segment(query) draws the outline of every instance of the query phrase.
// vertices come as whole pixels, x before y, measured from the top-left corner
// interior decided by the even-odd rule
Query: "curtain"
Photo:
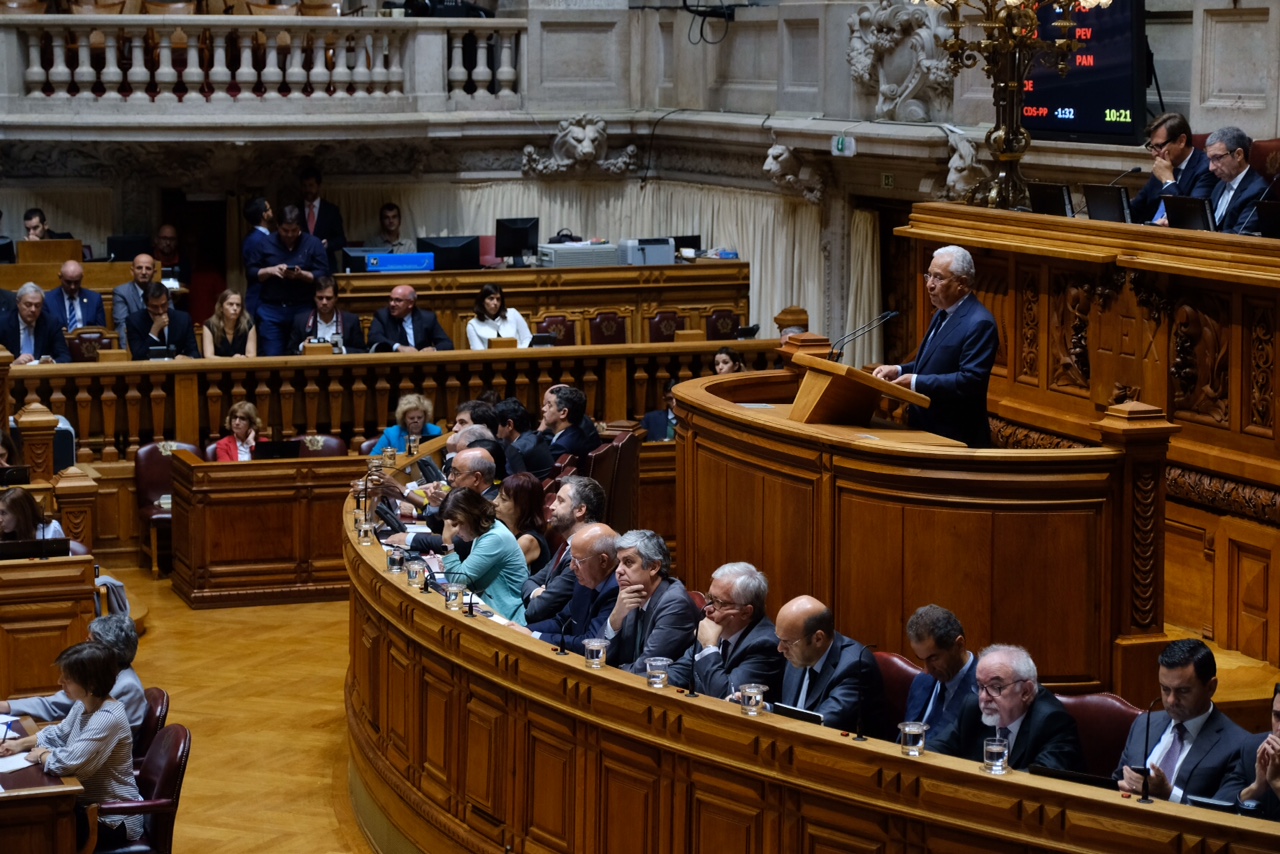
[[[855,209],[851,214],[848,265],[850,272],[845,329],[851,332],[876,318],[881,310],[881,284],[878,213]],[[843,362],[850,365],[861,366],[883,361],[883,350],[881,330],[877,328],[845,346]]]

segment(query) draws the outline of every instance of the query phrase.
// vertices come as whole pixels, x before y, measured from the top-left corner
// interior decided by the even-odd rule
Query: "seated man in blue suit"
[[[1144,147],[1153,155],[1152,176],[1144,187],[1130,202],[1131,219],[1136,223],[1151,222],[1160,225],[1166,225],[1163,199],[1169,196],[1183,196],[1208,200],[1218,180],[1210,170],[1208,157],[1192,145],[1192,131],[1186,118],[1178,113],[1165,113],[1152,120],[1143,133],[1148,137]]]
[[[1147,713],[1134,720],[1124,751],[1112,776],[1121,791],[1139,793],[1143,791],[1143,778],[1133,768],[1149,768],[1149,793],[1152,798],[1181,802],[1184,795],[1212,797],[1218,792],[1249,734],[1214,706],[1212,699],[1218,684],[1214,654],[1200,639],[1183,639],[1171,642],[1160,654],[1158,676],[1164,711]]]
[[[509,622],[508,627],[569,651],[583,654],[585,639],[602,637],[604,626],[614,608],[618,594],[616,545],[617,533],[606,525],[597,523],[586,526],[576,533],[572,541],[570,567],[575,578],[570,601],[552,617],[523,626]]]
[[[946,246],[935,251],[924,282],[930,301],[937,310],[913,361],[903,365],[881,365],[872,372],[877,377],[931,397],[929,409],[911,405],[908,418],[910,426],[957,440],[973,448],[989,447],[990,431],[987,415],[987,393],[991,370],[997,354],[999,337],[994,317],[972,293],[975,269],[971,254],[960,246]]]
[[[126,322],[129,346],[134,361],[150,359],[150,348],[168,347],[176,359],[201,358],[201,353],[196,344],[192,320],[189,314],[170,307],[169,289],[161,282],[152,282],[146,293],[146,308],[130,315]]]
[[[543,410],[543,424],[552,435],[550,450],[553,461],[566,453],[582,457],[599,446],[598,434],[594,442],[579,425],[586,412],[586,395],[580,390],[569,386],[561,385],[552,388],[544,397]]]
[[[0,316],[0,343],[15,356],[13,365],[22,365],[40,361],[46,358],[58,363],[70,363],[70,353],[61,330],[44,312],[44,292],[34,282],[27,282],[18,289],[16,296],[16,310],[7,312]]]
[[[905,715],[906,721],[919,721],[927,723],[935,734],[950,725],[957,717],[966,697],[976,693],[976,658],[967,648],[962,625],[951,611],[933,604],[920,607],[909,619],[906,628],[909,643],[916,656],[923,662],[925,670],[914,678],[909,689]]]
[[[1273,695],[1270,731],[1248,737],[1243,743],[1235,766],[1228,773],[1214,799],[1236,802],[1238,811],[1242,814],[1280,822],[1280,684],[1276,684]]]
[[[1249,166],[1248,158],[1252,141],[1240,128],[1229,126],[1212,132],[1206,142],[1205,153],[1209,160],[1211,170],[1220,182],[1213,191],[1210,201],[1216,227],[1219,232],[1238,233],[1256,228],[1256,204],[1267,192],[1270,184],[1265,177]]]
[[[641,421],[641,427],[647,431],[646,442],[653,442],[674,441],[676,420],[674,412],[675,400],[673,390],[677,380],[673,378],[666,383],[664,390],[663,408],[645,414]]]
[[[60,287],[46,293],[44,311],[57,328],[72,332],[84,326],[106,327],[106,320],[103,299],[98,293],[82,288],[84,273],[82,265],[75,261],[66,261],[62,266],[59,273]]]
[[[705,616],[698,626],[695,641],[669,669],[669,681],[678,687],[690,688],[712,697],[727,699],[742,685],[753,683],[767,686],[766,698],[777,698],[780,694],[786,661],[778,651],[778,639],[765,608],[768,592],[768,581],[764,574],[750,563],[727,563],[713,572],[706,599]]]

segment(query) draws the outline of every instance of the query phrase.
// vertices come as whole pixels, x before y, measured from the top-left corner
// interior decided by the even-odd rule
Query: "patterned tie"
[[[307,218],[308,232],[314,235],[316,225],[317,213],[316,209],[319,203],[317,202],[307,206]]]
[[[80,327],[81,323],[78,309],[77,300],[74,298],[68,298],[68,322],[67,327],[69,331],[73,332]]]
[[[1159,762],[1154,763],[1162,772],[1167,780],[1172,784],[1177,767],[1178,760],[1183,748],[1183,743],[1186,729],[1183,723],[1176,722],[1173,729],[1173,737],[1169,747]]]

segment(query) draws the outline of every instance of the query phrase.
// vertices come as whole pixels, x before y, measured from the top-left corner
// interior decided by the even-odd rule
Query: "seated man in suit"
[[[1010,645],[991,645],[980,653],[977,668],[978,693],[967,696],[956,720],[935,739],[927,742],[927,749],[943,754],[979,761],[983,761],[984,739],[1000,737],[1009,741],[1008,766],[1022,771],[1033,765],[1083,772],[1083,757],[1075,721],[1052,692],[1038,684],[1035,664],[1024,648]]]
[[[1229,126],[1212,132],[1206,141],[1205,151],[1211,170],[1220,182],[1213,190],[1210,200],[1217,231],[1227,233],[1240,233],[1256,227],[1256,204],[1268,190],[1269,182],[1258,172],[1250,168],[1248,158],[1252,141],[1240,128]]]
[[[68,332],[73,332],[83,326],[106,327],[104,304],[100,294],[82,288],[84,273],[82,265],[75,261],[65,261],[59,272],[60,287],[46,293],[45,310],[55,326]]]
[[[496,466],[494,459],[486,449],[478,448],[469,448],[459,452],[448,475],[449,490],[470,489],[490,501],[497,497],[500,488],[494,481]],[[391,535],[383,541],[386,545],[406,547],[416,551],[441,553],[443,543],[440,534],[444,524],[436,512],[427,517],[434,533],[413,534],[399,533]],[[448,493],[438,483],[427,484],[426,502],[430,508],[438,509]],[[395,498],[403,497],[399,484],[389,479],[384,482],[388,497]],[[465,557],[464,551],[458,549],[460,557]]]
[[[607,653],[607,663],[629,672],[642,675],[647,672],[646,659],[652,657],[678,658],[694,639],[700,614],[682,583],[670,577],[670,555],[663,538],[650,530],[632,530],[618,539],[617,545],[619,596],[604,629],[603,638],[610,641]]]
[[[779,651],[788,663],[777,702],[823,715],[823,726],[849,731],[860,731],[875,737],[887,737],[890,728],[884,714],[884,691],[881,673],[872,651],[862,644],[836,632],[832,610],[812,596],[800,596],[788,602],[778,611],[776,625]]]
[[[566,452],[580,458],[600,445],[598,434],[592,441],[579,425],[586,413],[586,398],[582,391],[572,387],[563,385],[556,387],[544,397],[543,412],[543,423],[551,435],[550,452],[554,461]]]
[[[1150,797],[1181,803],[1184,795],[1211,797],[1221,788],[1224,778],[1234,764],[1249,734],[1214,706],[1212,699],[1218,684],[1214,654],[1200,639],[1182,639],[1171,642],[1160,654],[1158,676],[1164,711],[1147,713],[1134,721],[1124,751],[1112,776],[1121,791],[1135,793],[1143,792],[1143,777],[1132,768],[1148,768]]]
[[[618,593],[616,547],[617,533],[604,524],[593,524],[584,527],[575,537],[571,549],[570,565],[574,582],[570,599],[554,616],[523,626],[508,622],[508,627],[572,652],[583,654],[583,640],[599,637],[615,605]]]
[[[1269,732],[1248,736],[1242,744],[1236,762],[1226,776],[1214,799],[1236,802],[1238,811],[1242,814],[1280,822],[1280,683],[1274,689],[1271,710],[1271,728]]]
[[[506,398],[494,407],[498,423],[496,437],[518,453],[523,469],[542,479],[548,478],[554,463],[550,450],[550,444],[546,437],[532,429],[532,415],[517,398]],[[509,455],[509,470],[514,457]]]
[[[677,380],[673,378],[666,383],[664,390],[664,409],[647,412],[640,422],[647,434],[646,442],[662,442],[675,440],[676,419],[674,411],[675,400],[673,390]]]
[[[61,329],[44,313],[44,292],[33,282],[27,282],[19,288],[16,294],[16,310],[0,315],[0,343],[15,356],[13,365],[18,366],[46,359],[59,363],[70,363],[70,353]]]
[[[341,340],[341,353],[362,353],[365,349],[363,330],[359,319],[355,314],[339,310],[336,281],[331,276],[322,276],[316,279],[314,300],[315,310],[299,312],[294,319],[287,354],[301,353],[303,344],[308,340],[317,339],[330,342],[336,337]]]
[[[1192,131],[1186,118],[1178,113],[1165,113],[1150,121],[1144,132],[1147,138],[1145,147],[1152,156],[1152,176],[1144,187],[1130,202],[1131,217],[1134,223],[1150,222],[1167,227],[1163,199],[1170,196],[1182,196],[1204,199],[1209,198],[1218,180],[1210,170],[1208,157],[1192,145]]]
[[[129,316],[146,308],[146,294],[152,283],[156,272],[155,262],[151,255],[141,254],[133,259],[131,267],[132,280],[113,289],[112,312],[112,321],[122,347],[127,345],[128,338],[126,324]]]
[[[185,312],[171,308],[169,290],[165,285],[159,282],[153,282],[148,289],[146,307],[130,315],[126,323],[130,351],[134,361],[147,360],[151,357],[150,350],[154,347],[168,347],[176,359],[201,358],[201,353],[196,343],[192,318]]]
[[[921,721],[927,723],[935,734],[952,723],[969,695],[976,693],[976,658],[967,648],[962,625],[951,611],[933,604],[920,607],[909,619],[906,627],[909,644],[924,666],[924,671],[915,677],[910,686],[905,713],[906,721]]]
[[[26,240],[67,240],[74,239],[72,234],[53,231],[47,227],[45,212],[39,208],[32,208],[25,211],[23,218]]]
[[[529,624],[546,618],[555,613],[569,601],[574,589],[574,580],[570,568],[572,542],[579,532],[602,518],[605,505],[605,493],[598,481],[585,476],[573,475],[561,479],[561,485],[553,501],[548,525],[556,531],[565,543],[546,565],[524,582],[522,593],[526,606],[526,619]]]
[[[380,309],[375,314],[369,331],[369,346],[371,352],[432,352],[455,349],[453,343],[438,322],[434,312],[416,308],[416,294],[412,287],[402,284],[391,291],[388,308]]]
[[[750,563],[727,563],[714,571],[706,599],[705,616],[698,625],[695,641],[669,669],[669,681],[679,687],[690,688],[713,697],[727,699],[743,684],[762,684],[769,687],[765,697],[777,697],[781,689],[786,660],[778,653],[778,640],[772,621],[767,617],[765,607],[768,591],[768,581],[764,574]]]

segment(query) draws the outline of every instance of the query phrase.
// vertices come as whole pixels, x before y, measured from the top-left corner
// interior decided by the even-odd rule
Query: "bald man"
[[[527,627],[509,623],[508,628],[540,639],[571,652],[584,653],[584,639],[601,637],[618,597],[618,582],[615,572],[617,565],[617,533],[607,525],[596,523],[584,526],[574,535],[570,548],[570,568],[574,577],[570,599],[558,612],[546,619],[529,623]]]
[[[416,308],[417,297],[413,287],[402,285],[393,288],[390,294],[388,307],[376,312],[370,328],[369,345],[371,352],[433,352],[454,349],[454,344],[439,324],[433,311]]]
[[[867,736],[888,737],[888,729],[884,707],[884,691],[881,673],[872,651],[862,644],[835,631],[833,612],[815,597],[805,595],[791,600],[778,611],[775,626],[779,651],[788,661],[779,700],[783,704],[821,714],[824,726],[852,732],[860,728]]]
[[[134,257],[131,267],[132,281],[113,289],[112,320],[122,346],[127,346],[128,334],[126,326],[130,314],[147,309],[146,293],[152,283],[156,270],[155,260],[149,254],[141,254]]]
[[[81,264],[75,261],[66,261],[62,266],[59,273],[60,286],[46,293],[44,310],[50,321],[58,328],[72,332],[84,326],[106,327],[104,303],[100,295],[95,292],[83,289],[84,270]]]
[[[455,455],[448,477],[450,489],[471,489],[492,502],[497,496],[500,487],[495,481],[496,465],[494,459],[487,450],[480,448],[468,448]],[[443,543],[439,533],[443,530],[443,520],[439,519],[438,510],[448,493],[438,484],[433,483],[426,486],[426,507],[423,517],[433,533],[412,535],[404,534],[394,534],[383,541],[388,545],[408,546],[412,550],[442,552]],[[393,485],[391,497],[400,498],[398,486]],[[460,548],[460,556],[465,557]]]

